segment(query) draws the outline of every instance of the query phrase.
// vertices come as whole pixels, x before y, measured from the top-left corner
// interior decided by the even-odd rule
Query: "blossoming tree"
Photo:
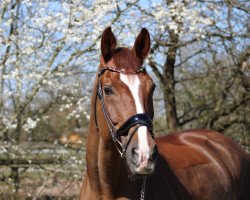
[[[52,101],[61,104],[61,110],[71,107],[73,102],[78,105],[76,110],[72,113],[75,117],[79,117],[79,113],[84,113],[88,115],[84,104],[88,99],[88,95],[81,95],[86,93],[90,82],[83,79],[83,74],[91,73],[98,62],[96,55],[96,51],[101,31],[112,21],[116,21],[117,15],[113,11],[117,9],[115,2],[97,1],[93,2],[89,1],[84,2],[75,0],[70,2],[64,1],[60,2],[52,1],[35,2],[33,1],[2,1],[0,7],[1,13],[0,42],[2,45],[0,51],[1,59],[0,66],[0,101],[1,115],[0,120],[1,136],[7,137],[7,133],[12,130],[18,134],[21,130],[27,132],[36,127],[39,121],[53,105]],[[39,98],[47,99],[47,106],[38,112],[31,114],[40,105],[36,105]]]

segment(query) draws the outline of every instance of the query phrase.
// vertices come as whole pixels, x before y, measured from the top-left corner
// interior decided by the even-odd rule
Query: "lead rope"
[[[144,200],[145,194],[146,178],[147,177],[143,177],[143,181],[141,191],[141,195],[140,200]]]

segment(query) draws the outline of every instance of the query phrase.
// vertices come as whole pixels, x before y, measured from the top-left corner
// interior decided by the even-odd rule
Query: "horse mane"
[[[142,61],[136,56],[134,51],[124,47],[120,47],[118,48],[117,48],[113,51],[112,56],[110,60],[112,67],[116,67],[114,68],[118,70],[129,74],[139,70],[140,69],[142,65]]]

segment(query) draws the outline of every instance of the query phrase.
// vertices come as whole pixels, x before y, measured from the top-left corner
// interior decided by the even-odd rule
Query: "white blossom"
[[[29,117],[28,117],[25,124],[22,126],[23,129],[28,132],[32,129],[34,129],[37,125],[37,121],[38,123],[39,119],[34,120]]]

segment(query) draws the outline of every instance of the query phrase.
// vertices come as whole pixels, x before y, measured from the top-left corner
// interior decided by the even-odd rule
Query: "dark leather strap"
[[[101,103],[102,109],[103,115],[104,113],[105,120],[107,124],[114,142],[115,142],[119,139],[116,136],[116,129],[109,116],[104,102],[104,98],[103,96],[101,84],[99,80],[98,81],[98,89],[97,94]]]
[[[116,132],[116,137],[120,137],[124,135],[130,128],[138,124],[141,126],[147,126],[151,134],[153,129],[153,124],[151,120],[147,114],[143,113],[140,114],[137,114],[132,116],[124,122],[121,126]]]

